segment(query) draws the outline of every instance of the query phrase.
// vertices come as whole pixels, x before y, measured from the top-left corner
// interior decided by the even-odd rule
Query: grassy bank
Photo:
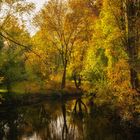
[[[82,91],[81,90],[77,90],[73,85],[73,83],[68,83],[66,88],[62,89],[60,89],[60,83],[55,82],[51,81],[49,82],[43,83],[42,85],[36,82],[24,82],[13,84],[10,92],[8,93],[6,89],[6,88],[2,87],[4,88],[0,90],[1,100],[1,104],[0,106],[13,105],[25,105],[32,104],[40,102],[44,100],[55,100],[65,98],[72,98],[77,96],[81,96],[82,95]]]

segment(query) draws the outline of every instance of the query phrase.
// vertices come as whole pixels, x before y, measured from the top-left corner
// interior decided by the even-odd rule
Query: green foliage
[[[27,78],[27,75],[25,69],[25,65],[26,55],[25,57],[26,48],[22,48],[18,45],[16,43],[9,41],[11,40],[6,40],[6,38],[2,38],[3,47],[1,49],[0,55],[1,59],[0,68],[0,77],[3,78],[2,83],[6,85],[8,90],[11,90],[11,85],[15,82],[17,82],[23,80]],[[5,26],[5,31],[7,35],[8,33],[9,38],[13,40],[17,40],[17,43],[20,38],[20,42],[23,42],[28,40],[29,39],[29,35],[20,27],[18,22],[17,19],[16,20],[14,16],[11,16],[8,23]]]

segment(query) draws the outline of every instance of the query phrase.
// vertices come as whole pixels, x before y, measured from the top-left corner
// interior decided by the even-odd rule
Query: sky
[[[28,16],[30,17],[25,17],[26,21],[26,26],[28,31],[30,32],[31,36],[33,36],[37,31],[37,29],[31,25],[31,21],[33,17],[33,15]],[[36,14],[43,6],[47,1],[48,0],[25,0],[28,2],[33,2],[34,3],[36,8],[34,14]]]
[[[47,0],[26,0],[27,2],[31,2],[35,3],[36,7],[36,11],[39,11],[42,7],[45,2],[47,2]]]

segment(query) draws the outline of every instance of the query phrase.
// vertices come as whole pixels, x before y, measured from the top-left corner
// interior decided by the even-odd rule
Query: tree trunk
[[[62,138],[63,140],[67,139],[68,130],[66,116],[66,107],[64,102],[63,101],[61,107],[62,107],[63,121],[64,121],[63,125],[62,134]]]
[[[136,62],[138,59],[138,47],[136,41],[137,41],[136,30],[137,29],[136,25],[137,15],[136,16],[137,10],[136,6],[137,2],[136,4],[137,1],[128,0],[127,7],[127,18],[128,28],[127,26],[128,30],[128,38],[127,47],[130,63],[129,61],[130,67],[130,80],[132,88],[133,89],[137,90],[139,85],[138,74],[134,67]]]
[[[81,76],[79,75],[74,74],[73,77],[74,82],[77,89],[80,89],[81,83]]]
[[[66,85],[66,72],[67,64],[67,60],[64,65],[63,76],[62,76],[61,89],[64,89]]]
[[[139,85],[138,74],[132,67],[130,70],[130,76],[131,80],[130,78],[131,82],[132,89],[136,89],[137,90]]]

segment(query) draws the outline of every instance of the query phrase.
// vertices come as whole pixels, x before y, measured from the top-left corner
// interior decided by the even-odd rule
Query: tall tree
[[[58,51],[62,61],[63,71],[61,87],[62,89],[65,87],[66,83],[66,79],[67,67],[71,59],[71,55],[73,51],[74,51],[76,46],[75,43],[79,38],[80,35],[83,30],[85,24],[83,16],[84,16],[84,13],[82,12],[78,12],[80,11],[78,2],[73,3],[75,7],[75,11],[73,11],[71,3],[66,1],[60,0],[50,0],[47,4],[43,9],[39,15],[39,16],[36,17],[36,22],[40,27],[41,30],[44,30],[49,33],[49,36],[45,38],[52,42],[53,45],[51,46],[53,47]]]
[[[107,48],[110,49],[112,51],[108,56],[110,64],[113,62],[112,59],[114,54],[120,50],[121,50],[122,54],[123,55],[118,54],[116,58],[118,57],[120,59],[118,56],[120,55],[122,59],[127,59],[122,57],[124,56],[125,56],[123,52],[125,52],[127,54],[128,64],[129,64],[130,82],[132,89],[136,89],[137,90],[139,86],[138,79],[138,71],[136,66],[139,60],[138,61],[139,55],[139,29],[139,13],[140,9],[139,4],[140,1],[138,0],[116,0],[118,1],[112,0],[103,0],[103,6],[100,15],[101,22],[100,22],[103,27],[102,31],[103,33],[102,39],[104,40],[105,38],[104,44],[108,43],[108,47],[109,46],[109,42],[111,46]],[[114,49],[118,47],[118,51]],[[115,53],[112,52],[114,51]]]
[[[124,8],[126,12],[125,15],[126,31],[127,34],[126,43],[127,46],[126,47],[128,52],[130,68],[130,75],[132,88],[137,90],[139,86],[138,72],[137,71],[135,68],[135,64],[138,60],[139,48],[140,46],[139,41],[140,25],[138,25],[138,21],[140,17],[140,1],[138,0],[127,0],[122,4],[125,4],[125,8]]]
[[[140,27],[138,23],[139,23],[140,13],[139,15],[140,9],[140,1],[138,0],[126,0],[120,1],[122,0],[117,0],[117,2],[113,0],[109,1],[111,2],[108,2],[110,6],[110,8],[112,4],[113,5],[115,6],[118,12],[114,11],[116,10],[111,8],[112,9],[111,10],[115,18],[116,23],[119,29],[121,34],[122,34],[121,41],[126,52],[128,56],[129,61],[130,77],[130,81],[132,88],[133,89],[138,90],[139,85],[138,72],[136,66],[137,61],[138,63],[139,45],[139,27]]]
[[[0,13],[1,11],[0,20],[0,56],[1,60],[0,65],[0,76],[4,77],[4,81],[7,86],[7,87],[9,91],[11,86],[10,86],[12,82],[23,79],[25,72],[24,62],[25,60],[24,53],[27,48],[26,46],[20,44],[25,44],[25,42],[28,42],[29,36],[29,35],[25,30],[23,23],[23,18],[22,18],[24,14],[30,13],[30,12],[34,7],[33,3],[31,3],[20,0],[14,1],[16,0],[6,0],[4,1],[0,1]],[[22,46],[22,48],[20,47],[18,46]]]
[[[3,42],[4,40],[4,44],[1,50],[1,55],[0,76],[3,77],[4,77],[4,81],[3,81],[6,86],[8,91],[12,90],[11,89],[11,84],[15,83],[15,82],[23,80],[26,78],[27,78],[25,66],[25,62],[26,58],[25,53],[27,51],[26,48],[20,47],[16,44],[10,41],[11,40],[6,40],[4,37]],[[20,40],[21,43],[26,42],[24,41],[28,42],[30,37],[29,36],[29,35],[24,29],[20,27],[18,21],[14,18],[16,17],[11,17],[11,19],[7,25],[6,24],[5,29],[7,29],[8,35],[13,36],[11,37],[15,40]]]

